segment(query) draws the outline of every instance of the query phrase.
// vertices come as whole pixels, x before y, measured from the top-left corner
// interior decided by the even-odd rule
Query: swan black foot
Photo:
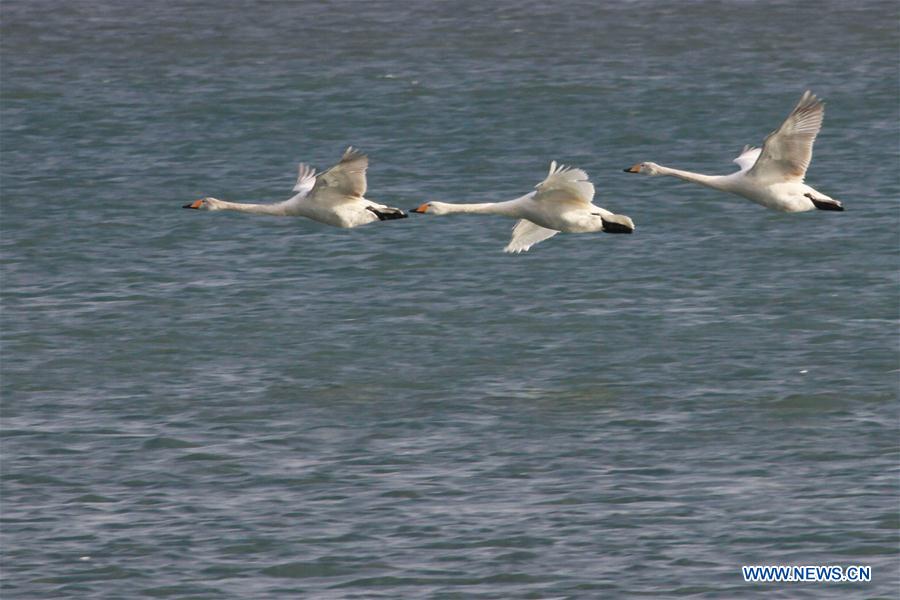
[[[634,230],[634,226],[630,218],[623,215],[612,215],[610,218],[601,217],[603,227],[602,231],[606,233],[612,233],[631,234]]]
[[[400,209],[390,207],[378,208],[371,206],[365,207],[376,215],[380,221],[407,218],[408,215]]]
[[[840,201],[829,199],[822,199],[816,198],[810,193],[809,193],[803,195],[811,200],[816,208],[821,210],[836,211],[843,211],[844,209]]]

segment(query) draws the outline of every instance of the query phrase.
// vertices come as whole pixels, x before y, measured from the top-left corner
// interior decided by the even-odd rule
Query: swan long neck
[[[219,200],[216,205],[216,210],[229,210],[248,213],[281,216],[287,215],[283,202],[271,204],[263,204],[241,203]]]
[[[707,175],[668,167],[658,166],[657,168],[660,174],[671,176],[690,182],[696,183],[720,190],[726,190],[728,186],[724,180],[726,176],[714,175]]]
[[[508,201],[506,202],[482,203],[462,203],[458,204],[444,203],[440,204],[444,214],[484,214],[506,216],[518,216],[513,205],[514,201]]]

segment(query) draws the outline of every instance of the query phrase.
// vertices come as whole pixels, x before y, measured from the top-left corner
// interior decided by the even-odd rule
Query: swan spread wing
[[[745,145],[739,156],[735,158],[733,162],[739,166],[741,172],[749,170],[756,162],[761,152],[760,148],[749,146],[751,145]]]
[[[778,129],[765,138],[760,156],[748,174],[767,180],[802,181],[811,160],[813,144],[822,125],[824,114],[824,104],[807,89],[791,113]]]
[[[549,238],[560,232],[556,230],[545,228],[534,223],[526,219],[519,219],[513,228],[510,242],[504,249],[505,252],[512,253],[518,253],[529,250],[531,246]]]
[[[315,169],[301,162],[298,169],[298,177],[295,185],[292,190],[302,197],[305,197],[313,188],[316,182],[316,174]]]
[[[594,195],[594,186],[588,179],[586,172],[580,169],[567,167],[563,165],[557,166],[556,162],[552,160],[548,175],[542,182],[535,186],[536,192],[533,197],[535,201],[543,203],[557,203],[562,202],[580,205],[590,205]]]
[[[366,170],[368,166],[368,156],[348,146],[339,163],[318,176],[313,190],[315,194],[322,194],[337,201],[344,199],[361,198],[365,193],[367,188],[366,177]]]

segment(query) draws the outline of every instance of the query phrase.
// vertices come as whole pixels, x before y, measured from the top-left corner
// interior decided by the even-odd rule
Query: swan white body
[[[264,215],[305,217],[336,227],[350,228],[376,221],[403,218],[407,216],[402,210],[377,203],[364,197],[367,189],[366,172],[368,165],[368,157],[350,147],[344,153],[339,163],[318,176],[313,168],[301,163],[297,181],[293,189],[297,194],[282,202],[267,204],[237,203],[206,197],[183,207],[205,210],[230,210]]]
[[[741,168],[737,172],[727,175],[706,175],[666,167],[650,162],[641,163],[624,170],[633,173],[643,173],[649,175],[668,175],[723,191],[739,195],[768,208],[788,212],[800,212],[814,209],[831,210],[844,210],[841,203],[804,183],[804,178],[812,157],[813,144],[822,124],[824,116],[824,103],[807,90],[793,110],[779,128],[766,137],[762,149],[746,146],[734,162]]]
[[[548,176],[535,187],[535,191],[513,200],[493,203],[459,204],[440,202],[426,202],[411,212],[440,215],[451,214],[484,214],[505,216],[519,219],[512,231],[512,238],[504,250],[513,253],[525,252],[532,246],[560,232],[577,233],[597,232],[632,233],[635,226],[629,217],[612,213],[592,203],[594,187],[583,170],[558,166],[553,160]]]

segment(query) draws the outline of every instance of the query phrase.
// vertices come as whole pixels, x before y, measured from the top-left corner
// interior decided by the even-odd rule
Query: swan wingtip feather
[[[367,158],[367,155],[358,149],[352,146],[348,146],[341,158],[340,162],[349,162],[354,160],[363,159]]]

